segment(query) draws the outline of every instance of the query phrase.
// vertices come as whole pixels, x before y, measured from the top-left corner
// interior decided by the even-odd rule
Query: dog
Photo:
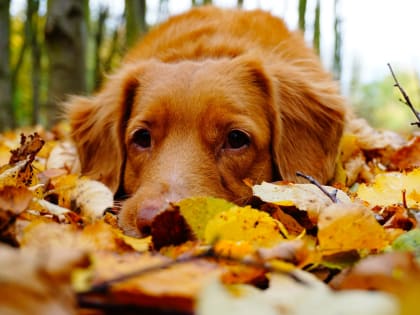
[[[82,173],[104,183],[117,195],[126,197],[118,216],[119,224],[126,234],[138,237],[148,235],[154,218],[171,203],[190,196],[213,196],[227,199],[240,205],[245,204],[253,194],[248,182],[275,181],[279,180],[298,181],[296,170],[312,176],[324,184],[333,176],[335,162],[346,113],[345,102],[330,74],[324,70],[317,55],[305,43],[301,33],[289,31],[282,20],[260,10],[248,11],[224,9],[209,6],[196,8],[172,18],[153,29],[126,54],[119,69],[112,74],[96,94],[89,97],[73,96],[66,106],[72,129],[72,135],[79,153]]]

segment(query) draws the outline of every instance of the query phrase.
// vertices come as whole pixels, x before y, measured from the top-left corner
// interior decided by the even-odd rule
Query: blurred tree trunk
[[[101,61],[101,47],[102,47],[105,30],[105,23],[107,19],[109,12],[109,7],[101,7],[100,9],[95,36],[94,49],[94,56],[95,60],[94,65],[94,89],[97,89],[100,85],[102,81],[103,75],[104,70]]]
[[[126,41],[128,47],[132,46],[141,36],[145,34],[147,30],[146,18],[146,0],[125,0],[126,25]]]
[[[243,0],[238,0],[237,2],[237,6],[238,8],[242,8],[243,6]]]
[[[104,58],[103,65],[103,69],[104,73],[105,73],[109,72],[112,68],[113,64],[113,62],[116,56],[123,54],[123,45],[124,39],[122,34],[123,32],[123,23],[121,23],[121,25],[116,27],[113,33],[110,48],[108,52]]]
[[[40,45],[38,25],[39,25],[39,17],[38,13],[39,7],[39,0],[27,0],[27,17],[28,33],[29,37],[28,41],[30,45],[31,51],[31,63],[32,69],[31,73],[32,95],[33,104],[32,119],[32,124],[34,125],[40,123],[40,92],[41,70],[41,49]]]
[[[196,0],[192,0],[191,3],[192,6],[196,6],[197,5]]]
[[[85,93],[87,89],[86,78],[86,49],[87,39],[86,0],[48,0],[47,17],[45,32],[45,36],[47,51],[49,59],[48,97],[47,110],[48,123],[51,125],[59,120],[61,111],[59,105],[65,98],[68,94],[81,93]]]
[[[0,1],[0,49],[2,57],[0,59],[0,131],[15,127],[14,115],[12,101],[12,87],[11,82],[10,59],[10,0]]]
[[[203,0],[203,5],[211,5],[212,4],[212,0]]]
[[[307,0],[299,0],[298,13],[298,19],[299,29],[303,32],[305,32],[306,25],[305,24],[305,19],[307,3]]]
[[[317,2],[315,10],[314,28],[313,41],[313,46],[315,50],[318,55],[320,54],[320,35],[321,37],[320,28],[320,0],[317,0]]]
[[[337,80],[341,78],[342,68],[342,36],[341,21],[341,17],[339,8],[340,2],[339,0],[335,0],[334,5],[334,30],[335,36],[334,51],[333,70],[334,76]]]

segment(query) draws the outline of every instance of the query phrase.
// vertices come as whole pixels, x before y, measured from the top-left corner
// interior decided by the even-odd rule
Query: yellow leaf
[[[365,207],[361,204],[355,203],[336,203],[324,209],[319,216],[318,227],[318,236],[319,246],[324,254],[331,254],[344,251],[368,249],[371,250],[381,250],[388,244],[386,231],[376,220],[373,214]]]
[[[403,201],[403,191],[406,190],[406,200],[408,208],[419,208],[420,202],[418,195],[420,191],[420,169],[416,169],[408,173],[392,172],[378,174],[372,184],[361,184],[358,189],[357,193],[357,197],[373,206],[378,205],[383,206],[387,206],[395,204],[401,204]]]
[[[208,222],[204,235],[206,243],[212,243],[217,240],[245,241],[256,247],[270,247],[284,240],[286,236],[285,229],[280,222],[274,219],[264,212],[247,207],[234,207],[227,211],[221,213]]]
[[[195,237],[200,240],[204,239],[204,231],[209,220],[216,216],[215,215],[227,210],[235,206],[235,205],[225,200],[211,197],[196,197],[192,198],[185,199],[175,204],[180,207],[180,212],[188,224]]]

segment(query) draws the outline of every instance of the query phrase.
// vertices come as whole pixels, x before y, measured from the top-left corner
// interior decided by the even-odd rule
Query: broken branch
[[[316,180],[312,177],[308,175],[302,173],[298,171],[296,173],[297,176],[302,177],[306,179],[312,184],[319,188],[333,203],[337,203],[338,201],[337,196],[338,190],[336,189],[332,192],[330,193]]]
[[[390,70],[390,71],[395,83],[393,86],[398,88],[402,95],[404,100],[400,99],[401,102],[405,104],[409,107],[416,117],[418,121],[416,122],[412,122],[411,125],[417,125],[417,127],[420,127],[420,113],[415,109],[410,100],[409,97],[405,91],[400,84],[389,62],[388,64],[387,64]]]

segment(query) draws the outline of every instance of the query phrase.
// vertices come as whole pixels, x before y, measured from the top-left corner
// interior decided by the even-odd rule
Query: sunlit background
[[[335,41],[334,22],[338,20],[342,39],[341,52],[342,69],[339,78],[342,90],[357,113],[367,118],[375,127],[391,129],[406,132],[413,128],[409,124],[414,119],[407,107],[399,101],[400,94],[394,87],[387,64],[391,64],[402,85],[410,97],[414,105],[420,107],[420,42],[418,35],[420,28],[420,0],[318,0],[307,0],[305,37],[310,45],[313,38],[316,6],[318,1],[320,8],[320,55],[325,66],[332,71]],[[272,12],[275,16],[283,17],[291,29],[298,29],[298,10],[299,0],[243,0],[243,9],[259,8]],[[146,22],[150,26],[165,20],[168,16],[188,10],[193,2],[189,0],[147,0]],[[89,0],[90,10],[93,20],[98,17],[100,8],[109,7],[109,16],[106,23],[108,35],[120,25],[125,7],[125,0]],[[19,32],[23,26],[26,0],[11,0],[11,13],[13,17],[14,32],[12,44],[17,47],[22,40]],[[214,0],[213,4],[223,7],[237,7],[238,0]],[[46,15],[47,0],[40,0],[40,15]],[[22,103],[29,100],[25,95],[21,95]]]

